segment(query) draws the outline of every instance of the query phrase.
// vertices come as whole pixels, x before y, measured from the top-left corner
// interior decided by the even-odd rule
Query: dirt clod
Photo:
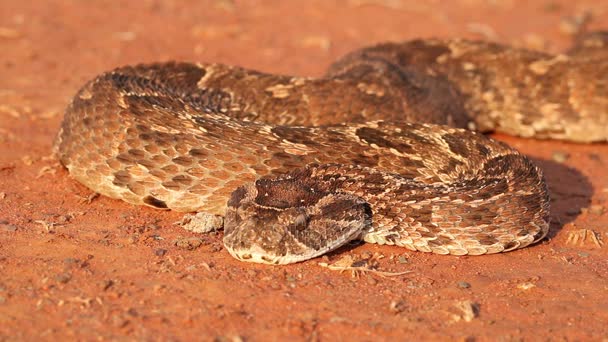
[[[14,232],[18,230],[18,227],[15,225],[7,223],[0,223],[0,230],[7,232]]]
[[[463,281],[459,281],[457,284],[457,287],[463,289],[467,289],[471,287],[471,284],[467,282]]]
[[[407,309],[407,305],[405,301],[401,300],[394,300],[396,301],[391,301],[389,306],[389,310],[391,313],[398,314],[403,312]]]
[[[203,241],[201,238],[193,237],[190,237],[186,238],[180,238],[175,241],[175,246],[179,247],[180,248],[189,250],[193,250],[201,246]]]
[[[71,274],[67,273],[61,273],[54,276],[55,280],[59,283],[65,284],[65,283],[69,282],[72,277]]]

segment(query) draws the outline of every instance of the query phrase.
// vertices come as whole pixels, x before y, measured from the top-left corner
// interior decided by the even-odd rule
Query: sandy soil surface
[[[140,340],[282,340],[289,337],[298,340],[446,339],[455,340],[604,340],[608,339],[608,247],[601,244],[608,239],[608,144],[581,145],[546,141],[535,141],[495,135],[533,158],[544,169],[552,196],[552,223],[549,237],[538,245],[511,253],[479,257],[450,257],[410,252],[397,247],[355,244],[323,258],[285,267],[274,267],[237,262],[221,246],[222,233],[198,236],[175,225],[181,214],[137,207],[103,197],[93,198],[91,192],[77,183],[50,158],[51,145],[67,102],[81,84],[100,72],[124,64],[172,59],[232,63],[264,71],[319,76],[331,61],[353,49],[376,42],[434,36],[483,38],[556,52],[565,49],[584,14],[591,14],[590,28],[608,29],[608,1],[573,1],[459,0],[449,1],[348,0],[342,1],[117,1],[0,1],[0,272],[0,340],[114,339],[125,336]],[[320,262],[332,264],[345,258],[358,259],[365,269],[396,273],[389,276],[371,272],[338,272],[319,266]]]

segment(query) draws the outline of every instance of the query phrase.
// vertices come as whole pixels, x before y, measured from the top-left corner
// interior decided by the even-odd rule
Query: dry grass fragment
[[[591,241],[594,245],[600,248],[604,245],[603,241],[600,239],[599,234],[589,229],[579,229],[573,230],[568,232],[568,236],[566,242],[566,244],[576,245],[583,246],[587,241]]]
[[[367,273],[374,274],[383,277],[391,277],[404,275],[412,272],[413,271],[394,272],[378,271],[379,264],[378,259],[384,257],[378,254],[375,254],[369,258],[357,260],[351,255],[346,255],[334,263],[330,264],[323,262],[319,263],[320,266],[336,271],[344,272],[345,271],[350,271],[352,277],[359,277],[360,274]]]
[[[460,301],[455,303],[454,307],[461,312],[457,313],[452,313],[451,318],[451,322],[460,322],[458,321],[470,322],[478,316],[478,305],[474,302],[467,300],[463,300],[465,301]]]

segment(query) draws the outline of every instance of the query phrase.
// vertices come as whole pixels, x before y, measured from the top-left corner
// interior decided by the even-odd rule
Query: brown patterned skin
[[[464,112],[468,113],[469,127],[482,132],[495,131],[517,136],[566,140],[578,142],[603,142],[608,140],[608,32],[595,32],[580,38],[568,55],[550,55],[542,52],[511,48],[503,45],[462,40],[416,40],[399,44],[389,43],[359,50],[346,56],[331,67],[328,75],[335,77],[344,73],[348,76],[357,68],[361,69],[361,61],[380,61],[407,68],[415,68],[448,80],[460,97],[464,98]]]
[[[473,132],[443,127],[413,124],[396,126],[382,124],[371,129],[388,133],[392,141],[403,145],[403,156],[396,159],[402,163],[401,169],[381,163],[372,168],[359,165],[331,164],[311,165],[282,176],[265,177],[238,189],[231,196],[226,214],[224,243],[232,255],[241,260],[267,263],[280,264],[304,260],[326,253],[329,244],[333,249],[357,238],[374,243],[396,245],[419,251],[458,255],[478,255],[507,251],[526,246],[544,237],[548,229],[549,201],[542,174],[528,159],[508,147]],[[403,171],[397,175],[394,170]]]
[[[579,46],[570,57],[558,57],[481,42],[429,40],[380,45],[354,52],[332,66],[327,77],[318,79],[274,75],[218,64],[167,63],[119,68],[96,77],[80,90],[69,105],[55,145],[56,154],[75,179],[99,193],[133,203],[188,212],[198,211],[226,216],[224,243],[231,254],[242,260],[270,263],[288,263],[308,259],[336,248],[353,239],[397,245],[414,250],[457,255],[494,253],[524,247],[542,238],[548,230],[549,199],[541,171],[524,156],[505,145],[462,127],[501,131],[521,135],[581,141],[606,141],[608,62],[598,57],[592,66],[581,50],[605,51],[597,46]]]

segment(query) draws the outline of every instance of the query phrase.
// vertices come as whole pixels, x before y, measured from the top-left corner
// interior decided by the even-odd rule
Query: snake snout
[[[305,205],[285,208],[267,207],[260,205],[254,200],[247,200],[245,195],[239,202],[237,207],[229,206],[226,214],[224,244],[234,258],[244,261],[272,264],[284,264],[297,262],[313,258],[326,253],[339,247],[350,241],[361,237],[365,230],[371,226],[371,210],[367,202],[356,196],[340,193],[323,196],[318,200]]]

